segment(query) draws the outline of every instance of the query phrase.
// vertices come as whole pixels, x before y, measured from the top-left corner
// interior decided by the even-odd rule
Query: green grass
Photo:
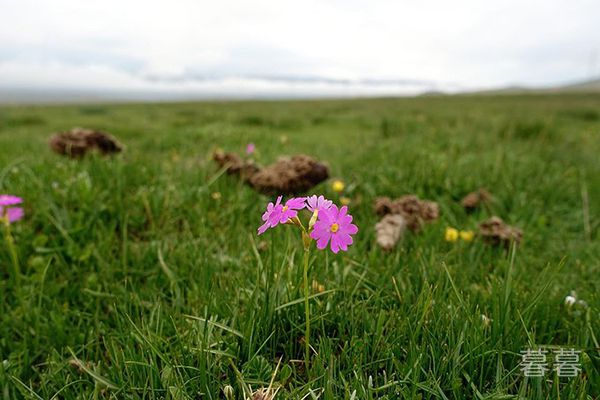
[[[18,286],[12,282],[9,251],[0,241],[0,396],[5,399],[223,399],[223,388],[230,384],[241,399],[244,386],[267,387],[281,359],[274,383],[281,387],[277,398],[366,399],[495,399],[518,398],[583,399],[600,397],[600,161],[600,95],[456,97],[297,102],[264,102],[14,107],[0,107],[0,191],[25,197],[27,218],[13,226],[23,277]],[[303,366],[304,306],[302,302],[302,245],[297,232],[286,227],[255,236],[267,199],[216,169],[209,157],[215,147],[241,152],[248,141],[257,144],[259,161],[268,164],[282,154],[307,153],[329,162],[333,176],[344,180],[359,233],[347,254],[314,251],[310,277],[326,287],[324,293],[311,299],[311,342],[316,351],[309,372]],[[382,195],[395,197],[410,193],[439,202],[442,217],[418,235],[408,235],[394,251],[385,254],[375,245],[373,199]],[[465,213],[458,202],[464,195],[483,185],[496,197],[490,211],[524,230],[522,246],[509,252],[478,242],[449,244],[442,239],[446,226],[472,230],[489,212]],[[76,126],[106,129],[127,145],[124,153],[116,158],[91,157],[75,162],[52,154],[45,144],[50,133]],[[576,378],[525,378],[519,369],[520,351],[535,347],[580,349],[583,372]],[[573,289],[589,306],[567,309],[563,299]],[[337,199],[326,182],[313,190]],[[482,313],[491,319],[488,326],[481,320]]]

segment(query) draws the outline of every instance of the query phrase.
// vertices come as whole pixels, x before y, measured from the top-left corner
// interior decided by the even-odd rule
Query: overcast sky
[[[329,90],[351,86],[356,91],[392,91],[402,87],[417,91],[421,88],[460,89],[494,87],[517,84],[530,85],[549,85],[589,78],[600,73],[600,0],[546,0],[542,1],[510,0],[394,1],[372,0],[305,0],[301,1],[171,0],[167,1],[131,0],[72,1],[68,0],[0,0],[0,87],[104,88],[130,90],[161,89],[226,91],[249,87],[253,90]]]

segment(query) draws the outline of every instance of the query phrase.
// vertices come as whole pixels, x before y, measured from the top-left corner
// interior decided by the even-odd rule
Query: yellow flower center
[[[339,229],[339,225],[336,223],[335,223],[331,225],[330,230],[332,233],[336,233]]]
[[[284,212],[288,210],[288,206],[286,205],[282,208],[282,212]]]

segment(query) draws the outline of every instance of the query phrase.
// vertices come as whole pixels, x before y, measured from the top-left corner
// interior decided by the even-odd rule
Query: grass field
[[[3,399],[223,399],[225,386],[232,386],[235,398],[244,398],[244,390],[268,386],[273,375],[280,399],[499,399],[516,398],[587,399],[600,397],[600,95],[451,97],[323,101],[0,107],[0,191],[25,198],[26,218],[12,225],[23,277],[17,285],[11,277],[11,259],[0,235],[0,392]],[[216,147],[241,153],[248,142],[256,143],[258,161],[266,165],[282,154],[306,153],[328,162],[333,176],[344,181],[354,220],[360,230],[347,253],[314,252],[309,276],[326,290],[311,299],[311,342],[315,351],[308,371],[303,364],[304,309],[302,279],[302,245],[296,231],[284,227],[255,235],[268,199],[218,170],[209,157]],[[398,197],[409,192],[440,203],[441,217],[418,234],[408,234],[395,250],[386,254],[375,244],[373,200],[378,196]],[[468,215],[458,202],[465,194],[483,185],[496,197],[490,211],[525,231],[521,246],[508,251],[478,241],[449,243],[443,239],[446,226],[472,230],[490,214],[485,209]],[[123,142],[127,149],[115,158],[90,157],[76,162],[51,153],[46,142],[49,134],[75,126],[108,130]],[[542,378],[525,378],[520,368],[522,350],[541,347],[549,351],[574,348],[580,351],[581,374],[573,378],[560,378],[551,370]],[[339,201],[329,181],[312,190]],[[572,291],[587,304],[565,305],[565,297]]]

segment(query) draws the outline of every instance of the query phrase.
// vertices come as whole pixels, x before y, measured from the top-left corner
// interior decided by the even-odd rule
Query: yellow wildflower
[[[445,232],[445,236],[444,237],[446,241],[451,242],[456,242],[459,236],[459,233],[457,229],[451,227],[447,227]]]
[[[474,236],[474,232],[471,230],[464,230],[466,231],[461,230],[459,233],[460,238],[464,241],[469,242],[473,240]]]
[[[344,182],[340,180],[334,180],[332,184],[332,188],[335,192],[340,193],[344,190],[345,186]]]

